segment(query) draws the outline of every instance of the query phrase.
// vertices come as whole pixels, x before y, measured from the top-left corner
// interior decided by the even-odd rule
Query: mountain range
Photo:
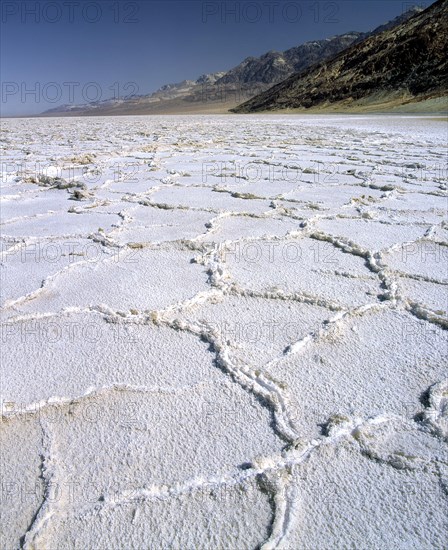
[[[446,111],[448,31],[448,0],[439,0],[426,10],[416,14],[397,25],[386,27],[383,31],[356,42],[329,60],[324,60],[297,73],[234,109],[234,112],[243,113],[284,109],[357,109],[366,110],[432,102],[435,108]]]
[[[128,111],[143,111],[155,112],[172,108],[176,111],[181,110],[216,108],[223,107],[224,111],[268,89],[273,85],[282,81],[289,76],[322,60],[331,58],[362,37],[363,33],[352,32],[318,41],[308,42],[283,52],[271,51],[259,57],[249,57],[228,71],[202,75],[195,80],[185,80],[178,83],[166,84],[151,94],[134,96],[122,99],[110,99],[79,105],[64,105],[48,110],[45,114],[71,113],[76,114],[124,114]]]
[[[405,13],[367,33],[351,32],[321,40],[307,42],[282,52],[270,51],[259,57],[249,57],[230,70],[203,75],[195,80],[185,80],[179,83],[167,84],[150,94],[144,95],[134,95],[126,98],[112,99],[79,105],[64,105],[45,112],[44,116],[64,116],[184,113],[243,112],[247,112],[285,108],[305,108],[320,105],[314,94],[312,101],[303,100],[307,93],[305,84],[300,88],[301,99],[296,102],[294,93],[301,74],[307,79],[308,85],[312,87],[312,80],[320,76],[319,86],[325,81],[325,85],[328,89],[325,101],[331,102],[331,75],[323,76],[327,66],[331,69],[333,61],[343,57],[350,65],[350,55],[359,54],[355,63],[362,62],[365,71],[371,70],[384,72],[380,62],[377,67],[371,66],[364,58],[368,55],[370,44],[377,44],[377,39],[389,49],[387,40],[401,34],[397,31],[423,13],[422,8],[414,7]],[[333,93],[333,99],[339,101],[343,93]],[[379,74],[375,81],[379,85],[383,77]],[[439,0],[438,4],[447,0]]]

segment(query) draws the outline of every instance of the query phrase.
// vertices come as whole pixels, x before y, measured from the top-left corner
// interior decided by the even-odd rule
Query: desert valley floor
[[[432,116],[218,116],[14,119],[2,120],[1,279],[2,350],[1,399],[2,549],[163,549],[290,550],[444,548],[447,540],[448,466],[448,389],[447,356],[448,252],[446,119]]]

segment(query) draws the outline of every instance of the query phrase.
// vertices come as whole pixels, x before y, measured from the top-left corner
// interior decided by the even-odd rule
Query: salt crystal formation
[[[447,263],[446,127],[443,119],[410,117],[191,116],[181,117],[3,120],[1,268],[2,344],[1,398],[2,548],[188,549],[439,548],[446,546],[446,503],[448,490]]]

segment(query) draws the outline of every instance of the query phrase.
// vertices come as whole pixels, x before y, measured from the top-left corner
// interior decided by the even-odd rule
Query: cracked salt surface
[[[94,119],[20,119],[3,121],[1,208],[2,422],[0,429],[3,507],[2,548],[190,548],[267,549],[280,548],[442,548],[446,539],[448,405],[447,346],[448,314],[446,131],[444,119],[411,117],[271,117],[129,117]]]
[[[223,255],[228,265],[229,272],[238,285],[261,293],[274,287],[288,294],[303,294],[314,299],[318,303],[339,304],[343,307],[357,306],[376,301],[381,292],[378,279],[364,266],[365,262],[362,257],[349,254],[327,242],[300,236],[294,239],[288,238],[281,240],[260,240],[237,247],[231,245],[224,249]]]
[[[2,255],[2,284],[0,294],[2,305],[10,303],[32,294],[44,284],[46,279],[50,280],[52,276],[58,274],[64,269],[68,270],[78,263],[95,262],[111,257],[111,253],[109,249],[88,239],[62,239],[38,240],[34,238],[17,243],[14,247],[6,250]]]

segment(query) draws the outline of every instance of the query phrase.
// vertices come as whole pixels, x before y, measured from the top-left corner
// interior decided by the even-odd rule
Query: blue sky
[[[400,14],[412,5],[429,6],[434,0],[419,1],[393,0],[297,1],[267,0],[238,2],[173,0],[158,1],[72,0],[34,1],[2,0],[0,75],[2,80],[1,111],[2,116],[34,114],[64,103],[81,103],[85,100],[125,95],[133,92],[148,93],[167,83],[196,78],[201,74],[229,69],[248,56],[256,56],[271,50],[284,50],[310,40],[325,38],[352,30],[363,31],[370,30]]]

